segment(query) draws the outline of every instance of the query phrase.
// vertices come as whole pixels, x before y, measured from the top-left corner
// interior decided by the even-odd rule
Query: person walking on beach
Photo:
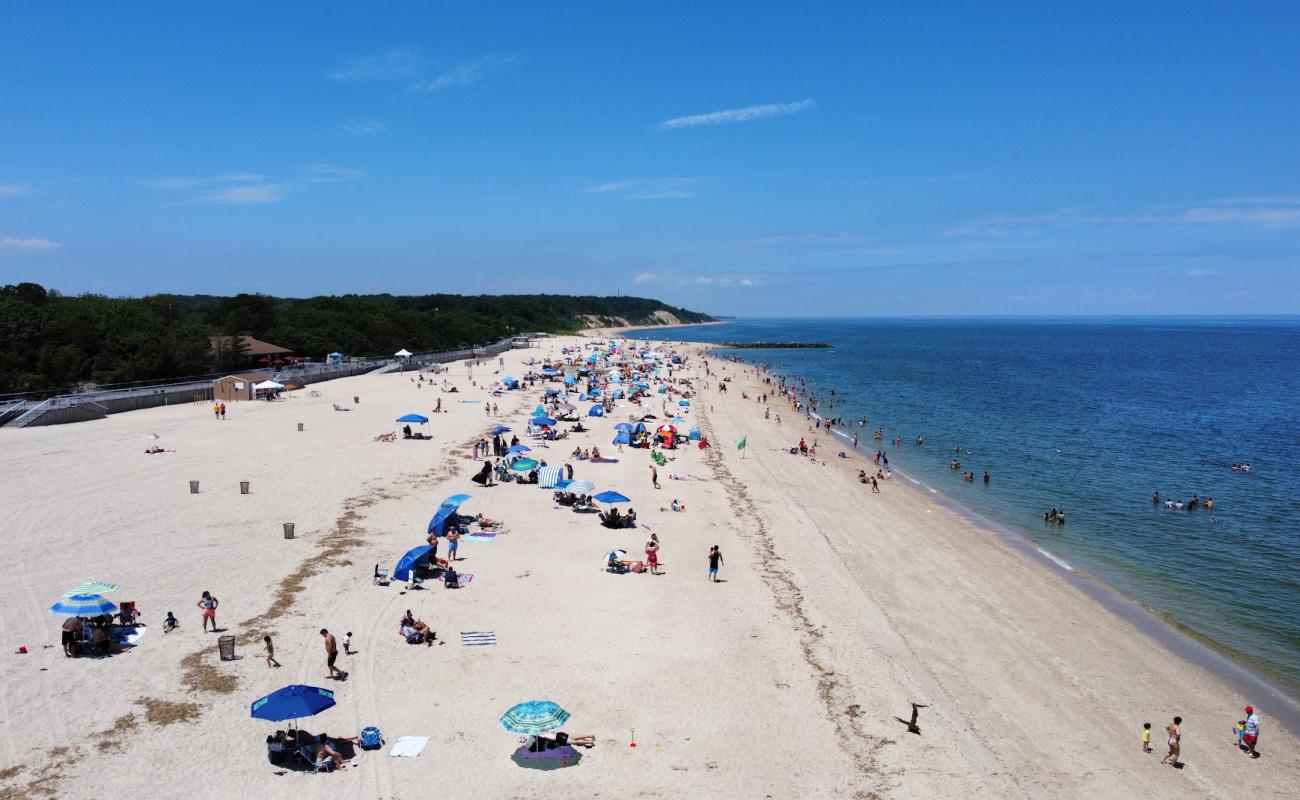
[[[1246,746],[1247,751],[1252,758],[1259,758],[1256,748],[1259,734],[1259,719],[1252,706],[1247,706],[1245,709],[1246,716],[1244,733],[1242,739],[1243,744]]]
[[[1181,732],[1180,728],[1182,720],[1180,716],[1175,716],[1170,724],[1166,725],[1167,741],[1169,751],[1165,757],[1161,761],[1162,764],[1168,763],[1175,768],[1179,768],[1178,760],[1180,755],[1181,745]]]
[[[458,543],[461,536],[459,530],[453,527],[448,529],[445,537],[448,543],[448,560],[453,561],[457,560]]]
[[[223,401],[220,405],[220,417],[223,421],[226,417],[226,405]]]
[[[722,555],[718,546],[714,545],[710,549],[708,557],[709,567],[709,580],[712,582],[718,582],[718,569],[724,562]]]
[[[270,635],[264,636],[265,656],[268,667],[279,667],[282,665],[274,658],[274,644]]]
[[[872,476],[870,480],[872,489],[872,493],[880,493],[876,476]]]
[[[201,610],[203,619],[203,626],[204,632],[208,632],[208,623],[211,622],[212,632],[217,632],[216,612],[219,602],[210,592],[205,590],[197,604]]]
[[[220,402],[214,402],[213,409],[214,415],[214,419],[220,420]]]
[[[1152,752],[1152,749],[1150,745],[1150,735],[1151,723],[1149,722],[1143,723],[1142,744],[1143,752],[1148,753]]]
[[[337,680],[346,680],[348,676],[347,672],[340,669],[335,666],[338,654],[338,647],[335,637],[325,628],[321,628],[320,633],[324,639],[324,645],[327,656],[327,667],[328,669],[327,678],[334,678],[337,676]]]
[[[661,489],[660,485],[658,481],[657,469],[655,465],[650,465],[650,469],[652,477],[652,484],[655,489]]]
[[[650,540],[646,542],[645,551],[650,574],[658,574],[658,554],[660,547],[657,534],[652,532]]]

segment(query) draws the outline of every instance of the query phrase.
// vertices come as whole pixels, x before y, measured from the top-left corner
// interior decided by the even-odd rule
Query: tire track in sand
[[[854,692],[847,678],[838,674],[822,653],[821,641],[824,634],[812,620],[805,606],[803,593],[787,569],[782,568],[783,559],[778,553],[774,537],[744,482],[737,479],[723,462],[720,448],[715,444],[706,451],[705,460],[714,478],[727,492],[730,507],[736,518],[747,521],[740,535],[749,541],[761,564],[760,576],[771,592],[777,608],[789,618],[799,639],[800,651],[814,678],[826,718],[833,724],[841,747],[869,787],[854,792],[856,800],[879,800],[887,787],[878,752],[896,741],[890,738],[873,736],[864,730],[856,715],[849,710],[854,704]],[[717,441],[708,414],[699,403],[697,409],[702,429],[713,443]]]

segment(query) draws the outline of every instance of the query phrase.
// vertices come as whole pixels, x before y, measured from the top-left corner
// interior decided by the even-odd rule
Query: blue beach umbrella
[[[461,493],[453,495],[445,499],[440,505],[441,508],[457,508],[472,497],[470,495]]]
[[[543,416],[534,416],[531,420],[534,424],[546,426],[556,426],[556,420]]]
[[[489,435],[499,435],[503,433],[510,432],[512,428],[502,425],[498,425],[492,429],[489,433]]]
[[[599,502],[613,504],[617,503],[630,502],[630,498],[616,491],[612,491],[603,492],[594,496],[593,499]]]
[[[518,734],[533,735],[559,729],[572,715],[553,701],[536,700],[518,704],[507,711],[500,719],[500,723],[506,731]]]
[[[535,468],[538,466],[538,462],[532,459],[526,458],[521,458],[510,464],[510,469],[517,472],[526,472]]]
[[[614,426],[614,430],[619,431],[630,431],[634,428],[631,423],[623,422],[624,423],[619,423]]]
[[[526,445],[518,444],[512,446],[508,448],[507,453],[517,453],[526,452],[532,449]]]
[[[429,419],[427,417],[414,413],[410,413],[396,419],[396,421],[404,423],[417,423],[421,424],[428,423]]]
[[[409,580],[411,573],[416,567],[428,564],[429,554],[433,548],[429,545],[423,545],[414,548],[407,552],[398,562],[392,574],[393,578],[400,581]]]
[[[605,411],[603,406],[599,405],[593,405],[588,412],[588,416],[593,417],[601,417],[605,416]]]
[[[570,491],[576,494],[590,494],[595,490],[595,486],[592,482],[583,480],[571,481],[566,488]]]
[[[303,685],[289,685],[251,703],[251,717],[276,722],[312,716],[335,705],[334,693],[326,689]]]
[[[97,594],[77,594],[63,598],[50,607],[51,613],[61,615],[83,617],[94,617],[115,612],[117,609],[117,605]]]
[[[432,533],[436,531],[439,536],[444,535],[449,522],[456,514],[458,507],[444,507],[439,509],[431,520],[426,530],[426,533]]]
[[[627,445],[631,444],[629,432],[625,430],[620,430],[611,442],[611,444],[617,446]]]
[[[678,401],[678,405],[683,407],[687,407],[690,405],[690,401],[685,399]]]

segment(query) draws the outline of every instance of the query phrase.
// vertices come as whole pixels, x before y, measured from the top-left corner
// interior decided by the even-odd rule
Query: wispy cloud
[[[351,120],[340,123],[339,128],[345,135],[353,137],[365,137],[374,136],[385,131],[387,127],[386,123],[378,120]]]
[[[196,198],[194,202],[203,202],[221,205],[263,205],[277,202],[285,196],[284,188],[280,185],[271,183],[260,183],[251,185],[233,186],[209,191]]]
[[[633,199],[680,199],[694,197],[697,179],[692,177],[669,177],[671,178],[627,179],[596,184],[584,187],[583,192],[613,195]]]
[[[432,92],[478,84],[488,77],[522,60],[519,54],[486,54],[472,60],[438,71],[431,70],[430,60],[410,49],[392,49],[366,56],[356,56],[345,59],[337,68],[326,74],[329,79],[342,82],[381,82],[406,84],[413,91]]]
[[[1186,209],[1169,221],[1187,224],[1245,224],[1267,228],[1287,228],[1300,226],[1300,197],[1272,196],[1228,198],[1205,203]]]
[[[815,103],[814,99],[808,98],[797,102],[756,105],[735,109],[728,109],[707,113],[675,117],[662,122],[659,127],[666,129],[672,129],[740,123],[769,118],[792,115],[813,107]]]
[[[1202,267],[1204,268],[1193,268],[1186,270],[1185,275],[1191,277],[1207,277],[1219,274],[1218,270],[1214,268]]]
[[[171,190],[198,189],[233,183],[253,183],[265,181],[265,176],[259,174],[243,172],[235,172],[220,175],[203,177],[195,176],[178,176],[145,178],[137,182],[149,188]]]
[[[681,287],[719,287],[723,288],[740,287],[753,287],[761,285],[759,281],[750,277],[729,275],[718,276],[712,275],[695,275],[646,271],[638,274],[632,279],[632,283],[636,285],[654,284],[659,285],[669,285]]]
[[[419,77],[426,65],[426,60],[412,51],[398,48],[389,50],[366,56],[354,56],[346,59],[335,69],[326,74],[329,79],[342,82],[375,82],[413,80]]]
[[[796,244],[836,244],[848,242],[853,238],[849,233],[841,231],[832,233],[820,232],[809,232],[801,234],[786,234],[761,237],[749,240],[748,244],[758,246],[774,246]]]
[[[62,244],[45,238],[20,238],[9,236],[0,236],[0,249],[24,251],[44,251],[62,248]]]
[[[358,169],[343,167],[325,163],[315,163],[307,166],[304,171],[306,176],[305,180],[310,183],[330,183],[357,179],[364,176],[364,172]]]
[[[501,71],[518,62],[521,57],[517,54],[502,55],[489,54],[446,70],[430,79],[418,81],[412,88],[421,91],[432,92],[450,88],[480,84],[487,76]]]
[[[22,184],[0,184],[0,198],[6,198],[17,197],[32,194],[35,190],[30,185]]]
[[[660,276],[652,272],[643,272],[636,275],[633,279],[633,284],[641,285],[660,282]]]

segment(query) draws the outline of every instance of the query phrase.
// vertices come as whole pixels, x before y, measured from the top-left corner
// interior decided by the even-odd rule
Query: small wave
[[[1045,550],[1041,548],[1035,548],[1038,552],[1059,566],[1069,571],[1073,572],[1074,568],[1066,562]]]
[[[930,486],[926,486],[926,488],[930,493],[935,494],[939,494],[938,490]]]
[[[906,479],[915,485],[919,486],[924,485],[920,481],[916,479],[909,476]]]

